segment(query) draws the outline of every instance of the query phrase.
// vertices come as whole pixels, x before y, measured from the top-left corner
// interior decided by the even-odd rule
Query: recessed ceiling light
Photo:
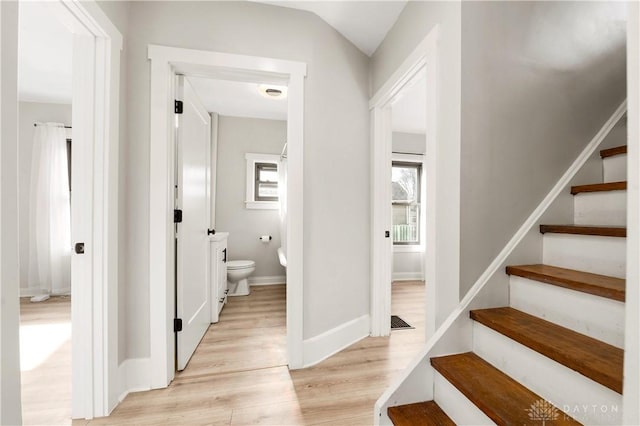
[[[287,97],[287,86],[265,85],[259,85],[258,89],[261,94],[265,97],[271,99],[283,99]]]

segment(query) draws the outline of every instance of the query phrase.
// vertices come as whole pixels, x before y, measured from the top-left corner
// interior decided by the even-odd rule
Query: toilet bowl
[[[255,262],[250,260],[236,260],[227,262],[227,277],[229,284],[229,296],[244,296],[250,294],[250,287],[248,282],[248,278],[255,270]]]

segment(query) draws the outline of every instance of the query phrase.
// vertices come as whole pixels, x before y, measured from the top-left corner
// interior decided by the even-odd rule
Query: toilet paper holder
[[[272,236],[270,235],[264,235],[259,237],[259,240],[263,242],[267,242],[272,240]]]

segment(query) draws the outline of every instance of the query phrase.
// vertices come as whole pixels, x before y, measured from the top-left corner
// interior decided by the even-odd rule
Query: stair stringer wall
[[[391,421],[387,415],[388,407],[430,400],[434,398],[434,370],[430,364],[430,358],[438,356],[471,351],[473,346],[472,321],[469,317],[469,310],[495,307],[509,305],[509,278],[505,271],[506,266],[512,264],[529,264],[542,262],[542,235],[539,231],[539,225],[544,222],[555,223],[571,223],[573,219],[573,199],[569,190],[571,186],[602,180],[602,167],[598,149],[625,144],[626,140],[618,142],[626,110],[626,100],[620,106],[602,127],[522,225],[503,249],[470,289],[459,304],[447,318],[403,372],[397,377],[377,401],[374,408],[374,425],[392,425]]]

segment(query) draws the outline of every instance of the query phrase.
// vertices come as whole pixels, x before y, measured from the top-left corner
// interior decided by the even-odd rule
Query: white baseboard
[[[424,274],[421,272],[393,272],[392,276],[392,280],[395,281],[413,281],[418,280],[423,281],[424,279]]]
[[[132,392],[151,390],[150,370],[151,358],[134,358],[132,359],[128,359],[121,363],[118,370],[120,385],[120,391],[119,402],[122,402],[127,395]]]
[[[370,332],[370,316],[367,314],[339,326],[312,338],[303,341],[303,353],[304,367],[310,367],[330,357],[363,338],[369,336]]]
[[[248,281],[251,286],[272,285],[278,284],[282,284],[286,283],[286,276],[256,276],[254,277],[249,277]]]
[[[34,288],[26,287],[28,288],[21,287],[19,290],[20,297],[31,297],[39,295],[48,294],[48,292],[42,289],[38,288]],[[52,295],[54,296],[61,295],[70,295],[71,289],[70,287],[62,290]]]
[[[37,295],[44,294],[44,293],[45,292],[38,288],[25,288],[21,287],[20,290],[20,297],[32,297]]]

